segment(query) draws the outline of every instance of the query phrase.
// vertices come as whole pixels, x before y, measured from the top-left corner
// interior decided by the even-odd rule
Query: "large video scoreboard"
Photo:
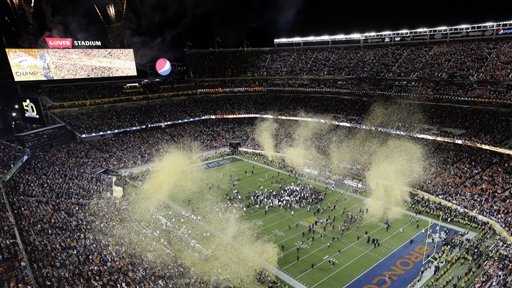
[[[16,49],[5,49],[15,81],[63,80],[70,79],[97,78],[114,77],[137,76],[134,53],[132,49],[23,49],[14,48]]]

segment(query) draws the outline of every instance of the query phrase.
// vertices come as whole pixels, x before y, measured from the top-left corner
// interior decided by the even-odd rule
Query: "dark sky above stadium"
[[[271,46],[274,37],[303,36],[402,29],[455,24],[468,24],[492,21],[511,20],[512,15],[506,1],[488,1],[456,0],[406,1],[400,0],[386,1],[308,0],[127,0],[123,29],[126,33],[127,46],[148,51],[149,55],[156,51],[163,53],[179,53],[189,43],[195,48],[213,48],[216,42],[221,47],[237,48],[243,46],[245,42],[253,47]],[[104,17],[105,22],[109,22],[105,7],[110,0],[36,0],[33,15],[35,25],[27,29],[20,28],[20,16],[9,10],[8,2],[15,3],[23,0],[3,0],[1,9],[8,15],[18,17],[17,21],[11,19],[10,24],[17,28],[4,28],[4,32],[9,35],[9,46],[17,41],[20,46],[34,45],[45,34],[74,37],[83,40],[106,39],[106,30],[94,7],[96,3]],[[118,16],[121,9],[122,5],[117,5]],[[20,38],[20,33],[28,34]]]

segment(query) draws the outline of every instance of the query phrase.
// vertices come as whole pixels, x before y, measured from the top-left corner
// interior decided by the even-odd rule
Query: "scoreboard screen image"
[[[138,76],[137,75],[134,53],[132,49],[6,49],[7,54],[15,81],[63,80],[68,79],[98,78],[113,77]]]

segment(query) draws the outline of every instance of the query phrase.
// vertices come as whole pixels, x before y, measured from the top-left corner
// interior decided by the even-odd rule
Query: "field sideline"
[[[360,283],[373,281],[371,273],[378,276],[380,272],[386,272],[385,260],[390,257],[411,252],[408,245],[413,238],[414,244],[424,246],[426,242],[425,228],[430,227],[431,223],[424,218],[406,215],[392,222],[388,232],[383,223],[375,223],[363,222],[356,225],[342,235],[339,240],[340,232],[333,230],[326,231],[323,238],[317,237],[312,241],[303,237],[303,232],[307,230],[307,225],[315,221],[316,217],[305,209],[295,210],[293,214],[289,211],[277,208],[270,208],[266,216],[263,209],[247,209],[245,217],[257,225],[262,236],[274,242],[281,249],[281,255],[278,261],[279,269],[306,287],[362,287]],[[237,190],[245,197],[257,189],[274,188],[280,184],[286,185],[299,182],[300,180],[281,172],[245,161],[236,161],[210,166],[207,172],[218,178],[227,191],[232,191],[234,182]],[[320,184],[313,184],[319,189],[328,193],[321,207],[336,203],[338,208],[329,215],[335,215],[341,219],[344,213],[358,213],[365,207],[364,200],[347,193],[336,192]],[[421,262],[417,259],[419,263],[408,273],[403,273],[401,279],[395,279],[389,287],[403,287],[404,282],[399,280],[412,280],[418,275]],[[382,246],[375,248],[366,242],[365,231],[372,237],[380,239]]]

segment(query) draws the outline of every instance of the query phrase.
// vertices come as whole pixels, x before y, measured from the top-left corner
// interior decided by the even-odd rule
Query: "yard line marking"
[[[304,259],[312,255],[318,251],[318,250],[322,249],[327,246],[329,245],[327,244],[325,244],[307,254],[305,256],[301,257],[299,261],[296,261],[291,263],[283,268],[284,269],[286,269],[298,263]],[[342,252],[343,252],[352,247],[362,240],[364,239],[362,238],[359,240],[354,242],[350,245],[341,250],[338,254],[339,254]],[[382,229],[384,229],[385,226],[383,225],[369,233],[369,235],[370,235]],[[324,261],[319,264],[326,262]],[[302,274],[297,277],[297,278],[301,276]]]
[[[287,255],[291,252],[295,250],[299,246],[297,245],[296,245],[291,248],[287,250],[282,254],[280,258],[281,258],[285,255]],[[327,243],[325,244],[326,246],[328,242],[326,242],[321,238],[319,238],[318,241],[320,242]],[[301,234],[300,232],[299,234]],[[297,236],[296,234],[295,236]],[[290,239],[292,239],[291,237]],[[340,241],[342,241],[341,239]],[[344,242],[346,242],[345,240]]]
[[[359,203],[357,201],[353,203],[354,199],[355,198],[351,198],[353,199],[345,200],[347,203],[351,203],[348,207],[343,207],[347,212]],[[277,243],[280,244],[294,238],[301,234],[303,232],[305,232],[305,230],[295,234],[290,237],[280,241]],[[261,230],[267,230],[265,229],[272,226],[277,223],[270,223],[266,225],[259,225]],[[337,195],[338,197],[333,201],[329,201],[324,204],[329,204],[336,203],[337,200],[340,200],[339,195]],[[282,212],[278,210],[278,213],[270,215],[269,217],[273,217],[277,215],[282,216]],[[304,220],[304,217],[300,220],[296,222],[291,226],[294,226]],[[296,248],[296,246],[295,246],[289,250],[288,250],[282,255],[285,255],[290,251]],[[266,236],[265,239],[269,239],[275,241],[275,239],[270,239],[271,237]],[[335,216],[341,217],[344,214],[336,214]],[[302,213],[306,211],[300,211],[295,215],[299,215],[299,213]],[[308,215],[307,212],[304,216],[309,216]],[[285,216],[286,215],[290,216],[286,212]],[[250,215],[254,217],[255,214]],[[280,220],[276,222],[283,222]],[[249,220],[251,221],[255,221],[254,218],[253,220]]]
[[[273,211],[269,210],[269,215],[261,215],[256,218],[258,219],[250,219],[249,221],[259,220],[263,220],[264,223],[266,218],[266,220],[277,218],[281,219],[282,216],[284,211]],[[274,221],[270,221],[272,222],[266,224],[261,226],[264,227],[273,223],[274,223]],[[261,207],[257,209],[262,209],[264,207]],[[256,214],[253,214],[249,216],[253,216]],[[286,214],[285,212],[284,214]],[[279,221],[281,221],[280,219]],[[276,217],[277,216],[279,217]]]
[[[284,252],[285,253],[281,255],[281,259],[282,257],[283,256],[289,254],[289,253],[297,248],[297,245],[296,245]],[[351,235],[357,232],[358,231],[352,230],[351,230],[344,234],[344,236]],[[326,246],[328,242],[326,242],[321,238],[319,238],[320,243],[321,242],[325,242],[326,244]],[[299,233],[294,235],[296,236],[292,237],[291,237],[288,239],[287,240],[291,239],[302,233],[302,232]],[[344,239],[341,239],[339,240],[347,243]],[[328,236],[331,236],[332,238],[332,235],[330,232]],[[279,244],[281,243],[283,242],[279,242]],[[302,231],[305,232],[307,231]],[[352,243],[351,241],[350,243]]]
[[[433,225],[431,223],[429,226],[423,229],[413,236],[413,237],[406,241],[401,245],[397,248],[395,249],[376,263],[366,270],[359,275],[343,287],[347,287],[365,274],[383,261],[389,257],[398,250],[408,243],[409,243],[410,239],[414,239],[419,235],[425,231],[425,229],[431,229],[429,228]]]
[[[302,180],[316,183],[328,188],[330,187],[323,181],[317,177],[313,177],[313,179],[309,179],[305,177],[301,176],[292,176],[292,174],[283,170],[261,163],[242,157],[238,156],[229,156],[261,167],[262,167],[282,173],[291,177],[295,177]],[[463,233],[468,232],[472,237],[476,236],[476,233],[449,223],[443,222],[433,218],[423,215],[415,213],[406,209],[402,209],[404,213],[415,217],[441,225]],[[351,196],[363,200],[367,200],[368,198],[364,196],[351,192],[348,190],[343,190],[336,186],[334,190]]]
[[[301,232],[305,232],[308,230],[304,230],[300,232],[295,234],[292,236],[282,241],[278,242],[278,244],[280,244],[284,242],[294,238],[301,234],[303,233]],[[291,248],[287,250],[282,254],[280,258],[281,258],[297,248],[297,245],[296,245]],[[351,230],[345,234],[343,235],[346,235],[354,233],[354,230]],[[356,205],[357,203],[352,204],[354,205],[349,206],[347,210],[350,209]],[[335,215],[340,217],[344,215],[342,214],[344,213]],[[320,238],[319,241],[321,242],[325,242]],[[340,239],[343,240],[345,243],[344,239]],[[328,235],[331,236],[333,235]]]
[[[294,218],[287,213],[284,214],[286,215],[283,215],[287,217],[280,218],[282,219],[273,223],[267,224],[269,225],[264,225],[261,229],[262,231],[266,231],[268,228],[273,227],[276,225],[289,220],[290,218]]]
[[[290,276],[284,272],[275,267],[268,265],[267,264],[268,267],[266,268],[279,278],[285,282],[289,285],[294,288],[306,288],[306,286],[301,283]]]
[[[365,239],[363,238],[361,238],[361,239],[357,241],[352,243],[352,244],[340,251],[335,253],[334,256],[335,257],[336,257],[342,254],[341,253],[354,246],[359,242]],[[308,273],[314,269],[309,268],[304,272],[295,278],[297,278],[297,279]],[[383,226],[375,230],[368,234],[370,235],[382,229],[384,229],[385,226]],[[328,260],[323,260],[316,266],[319,266],[327,261]],[[369,251],[367,250],[362,250],[365,251]],[[329,256],[328,254],[327,256]]]
[[[302,234],[302,232],[306,232],[308,230],[303,230],[299,232],[277,243],[280,244],[296,237]],[[286,251],[281,255],[285,255],[287,254],[291,251],[295,249],[298,246],[296,245],[290,249]],[[355,206],[358,203],[355,203],[346,208],[348,209],[347,210]],[[342,214],[337,214],[334,216],[338,216],[340,217],[344,215]],[[353,230],[348,232],[347,233],[347,234],[353,232]],[[296,223],[295,224],[302,222],[300,221]]]
[[[300,217],[298,216],[303,217],[300,219],[303,219],[304,216],[308,216],[307,211],[300,211],[291,216],[291,213],[288,212],[284,210],[282,211],[278,211],[278,213],[270,216],[274,216],[277,215],[281,216],[280,219],[279,221],[269,223],[260,227],[261,230],[265,230],[278,224],[284,221],[289,220],[289,218]],[[299,221],[295,223],[293,224],[295,225],[297,223],[301,222]],[[287,216],[284,219],[282,218],[283,216]],[[281,212],[285,212],[284,214]]]
[[[328,187],[326,183],[315,177],[313,179],[309,179],[304,177],[292,175],[292,174],[280,169],[272,167],[268,165],[264,164],[251,160],[241,157],[235,156],[231,156],[238,159],[244,161],[251,163],[257,166],[263,167],[268,169],[273,170],[291,177],[295,177],[302,180],[316,183],[322,185],[320,186]],[[446,223],[437,220],[432,218],[409,211],[404,208],[404,213],[414,217],[417,219],[428,220],[439,225],[444,225],[450,228],[460,232],[467,232],[468,230]],[[334,190],[351,196],[358,199],[364,200],[368,199],[364,196],[353,193],[349,191],[342,190],[335,186]],[[311,288],[315,287],[328,278],[329,278],[333,275],[332,273],[326,278],[325,278],[318,283],[311,287]],[[339,272],[340,270],[339,268],[335,273]],[[383,258],[384,259],[390,256],[389,255]],[[364,255],[372,253],[368,252]],[[357,259],[355,259],[350,262],[353,262]],[[358,257],[359,259],[362,255]],[[422,232],[419,232],[417,235]],[[471,233],[476,234],[472,232]]]
[[[360,255],[352,260],[333,272],[323,279],[312,286],[309,288],[313,288],[319,285],[340,271],[344,269],[360,258],[370,253],[373,249],[374,248],[369,248],[366,252]],[[383,240],[382,242],[384,242],[392,237],[398,233],[400,233],[400,228],[393,233],[384,239]],[[297,279],[308,272],[312,270],[310,268],[309,270],[300,275]],[[402,228],[406,227],[411,224],[410,221],[409,223],[403,226],[402,227]],[[418,234],[423,232],[421,230]],[[321,262],[319,265],[322,264]]]

